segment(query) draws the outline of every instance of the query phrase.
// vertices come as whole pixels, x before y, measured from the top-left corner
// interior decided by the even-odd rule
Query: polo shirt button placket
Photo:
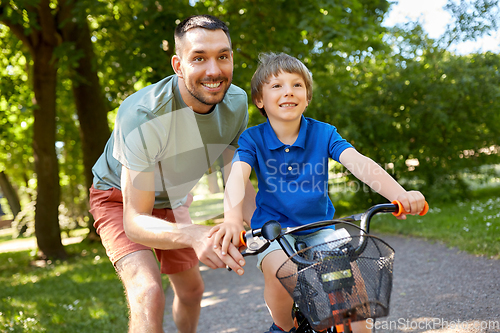
[[[286,178],[288,180],[290,176],[289,172],[293,170],[293,167],[290,165],[288,165],[287,169],[288,170]],[[285,147],[284,151],[287,156],[287,153],[291,152],[289,147]],[[286,163],[288,164],[289,162],[289,158],[286,156],[285,157]]]

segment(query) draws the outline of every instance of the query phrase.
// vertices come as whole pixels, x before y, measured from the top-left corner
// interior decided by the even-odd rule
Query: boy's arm
[[[249,227],[250,225],[251,219],[256,208],[255,198],[256,196],[256,192],[251,182],[246,182],[244,201],[243,204],[243,220]],[[232,167],[231,164],[234,155],[234,151],[230,149],[226,149],[223,154],[224,164],[229,167],[224,167],[224,171],[223,176],[224,176],[225,184],[229,183],[228,182],[228,178],[231,172]]]
[[[246,191],[252,168],[247,162],[236,161],[232,166],[230,175],[227,182],[224,198],[224,207],[225,221],[232,221],[236,220],[238,223],[243,221],[243,206],[245,205]]]
[[[237,248],[239,244],[239,235],[243,229],[244,212],[245,200],[247,196],[246,191],[252,169],[250,165],[244,162],[238,161],[233,163],[230,174],[227,181],[224,197],[224,223],[213,228],[211,234],[214,239],[214,247],[222,243],[221,247],[223,255],[226,253],[231,241]]]
[[[411,214],[418,214],[424,209],[425,199],[423,195],[418,191],[407,191],[391,176],[381,167],[371,159],[361,154],[353,148],[348,148],[341,153],[339,160],[353,175],[390,201],[397,200],[401,202],[405,210]],[[406,217],[402,216],[403,220]]]

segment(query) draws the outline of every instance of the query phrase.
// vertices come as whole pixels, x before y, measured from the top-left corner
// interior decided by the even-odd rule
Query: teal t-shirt
[[[143,172],[154,172],[155,182],[155,208],[176,208],[184,203],[189,192],[225,149],[232,147],[236,149],[239,137],[248,124],[248,114],[247,95],[241,88],[231,85],[221,103],[217,104],[209,114],[198,114],[188,107],[183,101],[179,94],[177,76],[173,75],[142,89],[125,99],[119,108],[114,129],[102,155],[93,167],[94,178],[93,183],[96,189],[107,190],[114,187],[119,190],[122,164],[132,171]],[[134,186],[141,186],[140,181],[133,181]]]

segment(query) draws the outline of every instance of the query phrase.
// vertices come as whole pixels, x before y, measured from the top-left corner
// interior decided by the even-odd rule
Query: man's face
[[[179,78],[179,88],[184,102],[195,111],[201,113],[207,112],[216,104],[222,101],[232,81],[233,65],[232,53],[229,41],[225,33],[221,30],[209,30],[200,28],[196,28],[188,31],[181,40],[178,49],[181,54],[174,56],[172,60],[172,65]]]

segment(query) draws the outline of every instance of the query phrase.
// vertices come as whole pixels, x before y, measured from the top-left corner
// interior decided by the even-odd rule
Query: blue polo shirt
[[[331,158],[337,161],[344,150],[353,146],[339,135],[336,128],[332,125],[302,116],[299,134],[295,143],[291,145],[283,144],[277,137],[269,122],[249,128],[240,136],[239,145],[233,160],[246,162],[255,170],[258,180],[258,191],[256,199],[256,210],[252,218],[251,224],[252,228],[260,228],[266,222],[270,220],[278,220],[283,227],[291,227],[317,221],[332,219],[334,215],[335,210],[328,194],[328,159]]]

